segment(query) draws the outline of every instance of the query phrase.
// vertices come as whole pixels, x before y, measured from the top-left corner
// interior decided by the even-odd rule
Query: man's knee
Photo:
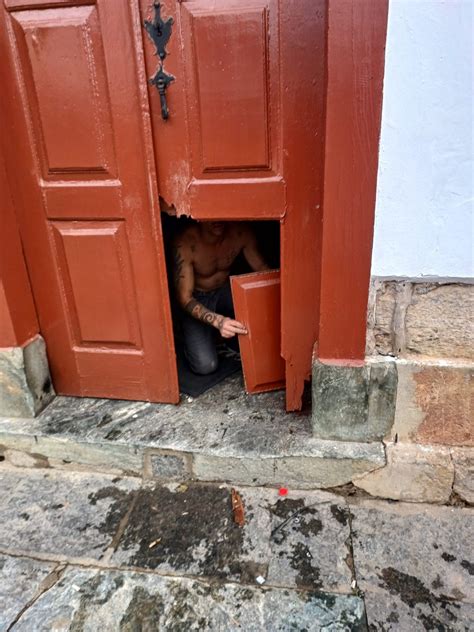
[[[197,374],[202,375],[207,375],[216,371],[218,365],[218,361],[217,357],[213,356],[207,357],[201,357],[192,359],[188,358],[189,363],[192,371]]]

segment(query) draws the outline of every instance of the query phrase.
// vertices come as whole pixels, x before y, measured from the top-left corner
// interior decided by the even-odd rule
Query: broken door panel
[[[280,271],[269,271],[231,277],[232,292],[236,319],[244,324],[249,332],[239,338],[246,392],[255,393],[269,391],[285,387],[285,364],[280,352],[280,333],[281,329],[280,314]]]
[[[156,187],[146,89],[140,70],[142,55],[138,9],[129,0],[98,0],[94,3],[36,0],[27,3],[11,1],[0,9],[0,39],[5,110],[2,114],[8,122],[8,133],[3,136],[8,169],[42,333],[46,340],[55,387],[58,393],[175,402],[179,399]]]

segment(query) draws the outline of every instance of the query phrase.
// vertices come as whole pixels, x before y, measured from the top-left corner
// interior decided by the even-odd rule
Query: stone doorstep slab
[[[335,487],[349,482],[355,477],[381,468],[386,464],[383,444],[349,443],[315,440],[309,439],[305,450],[299,449],[293,454],[287,452],[260,455],[254,451],[247,453],[217,446],[194,452],[169,449],[166,444],[161,448],[158,441],[150,442],[125,443],[111,440],[83,441],[73,436],[58,436],[30,434],[15,431],[16,420],[2,420],[0,424],[0,447],[6,460],[15,466],[39,468],[45,467],[102,472],[121,475],[136,476],[163,481],[181,481],[191,479],[206,481],[223,481],[248,485],[281,485],[304,489]]]

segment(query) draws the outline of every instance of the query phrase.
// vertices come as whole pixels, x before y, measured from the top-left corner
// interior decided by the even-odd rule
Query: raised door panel
[[[280,271],[261,272],[231,277],[231,283],[236,319],[245,324],[248,334],[239,338],[246,392],[251,393],[264,392],[283,388],[285,384],[285,363],[280,351],[280,334],[281,330],[280,313]]]
[[[42,331],[47,343],[56,390],[60,393],[176,402],[179,398],[166,276],[144,79],[138,6],[125,0],[98,0],[85,6],[64,2],[33,2],[34,10],[2,11],[0,50],[7,61],[5,115],[10,131],[4,136],[9,171]]]
[[[16,36],[21,66],[37,143],[43,179],[50,180],[74,177],[111,177],[115,169],[115,161],[108,92],[97,6],[84,6],[23,12],[13,16],[12,20]]]
[[[62,274],[63,287],[70,313],[74,318],[74,346],[92,346],[97,343],[113,347],[120,345],[139,347],[141,343],[136,315],[138,311],[135,299],[132,273],[129,256],[129,249],[124,222],[103,222],[57,222],[53,223],[58,264]]]

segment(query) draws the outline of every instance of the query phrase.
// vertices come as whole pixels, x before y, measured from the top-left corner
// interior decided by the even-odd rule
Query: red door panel
[[[5,89],[3,117],[8,127],[4,138],[8,175],[11,183],[42,332],[46,340],[56,390],[60,393],[177,402],[178,392],[162,240],[145,87],[143,78],[139,15],[135,3],[124,0],[99,0],[92,2],[9,0],[1,13],[1,53],[4,64],[1,81]]]
[[[285,362],[281,356],[280,345],[280,333],[281,329],[280,314],[280,271],[271,271],[231,277],[232,292],[236,318],[246,326],[248,334],[239,338],[245,384],[247,393],[256,393],[274,390],[285,387]]]

